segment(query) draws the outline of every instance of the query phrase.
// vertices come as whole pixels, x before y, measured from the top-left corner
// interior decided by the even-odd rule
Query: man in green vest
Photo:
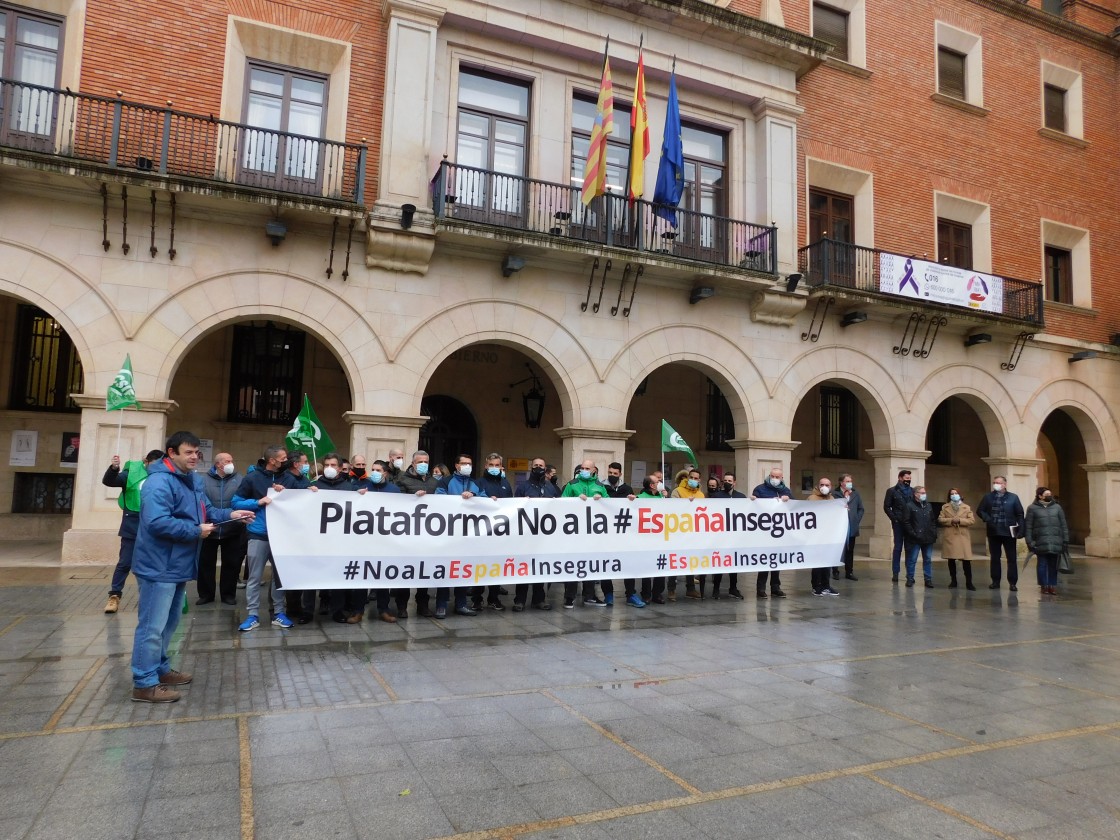
[[[125,580],[132,567],[132,562],[139,522],[140,498],[140,489],[147,476],[147,468],[150,463],[163,457],[162,450],[151,450],[142,461],[133,460],[126,462],[122,468],[119,455],[114,455],[110,465],[103,477],[102,482],[105,486],[123,488],[117,502],[122,511],[122,519],[118,534],[121,539],[118,561],[112,578],[108,601],[104,609],[105,614],[115,614],[118,610]]]

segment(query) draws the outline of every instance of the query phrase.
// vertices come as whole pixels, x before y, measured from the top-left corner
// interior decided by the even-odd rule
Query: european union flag
[[[671,76],[664,133],[653,201],[653,211],[655,215],[666,220],[676,229],[678,223],[676,209],[680,202],[684,189],[684,169],[680,113],[674,72]]]

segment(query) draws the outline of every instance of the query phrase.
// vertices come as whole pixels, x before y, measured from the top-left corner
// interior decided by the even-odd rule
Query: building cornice
[[[1064,37],[1068,39],[1109,53],[1115,56],[1120,56],[1120,44],[1115,37],[1104,34],[1028,5],[1020,0],[970,0],[976,5],[996,11],[1028,24]]]

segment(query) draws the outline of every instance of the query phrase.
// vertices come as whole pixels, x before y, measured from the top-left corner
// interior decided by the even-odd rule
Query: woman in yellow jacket
[[[971,507],[964,503],[958,488],[950,488],[947,499],[941,510],[937,523],[942,529],[942,556],[947,560],[950,577],[949,588],[958,588],[956,560],[962,561],[966,587],[970,591],[975,591],[972,576],[972,550],[971,537],[968,530],[976,521]]]

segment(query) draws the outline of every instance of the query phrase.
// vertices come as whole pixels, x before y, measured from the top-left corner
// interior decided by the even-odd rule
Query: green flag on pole
[[[334,450],[334,444],[324,430],[310,403],[309,397],[305,393],[303,405],[284,441],[289,451],[300,451],[309,456],[313,462],[318,460],[319,453],[328,453]]]
[[[107,392],[106,401],[106,411],[122,410],[131,406],[140,407],[135,393],[133,372],[129,355],[126,356],[121,368]]]
[[[662,422],[662,452],[668,451],[681,452],[687,453],[691,458],[691,465],[698,466],[699,462],[696,456],[681,435],[677,432],[664,420]]]

